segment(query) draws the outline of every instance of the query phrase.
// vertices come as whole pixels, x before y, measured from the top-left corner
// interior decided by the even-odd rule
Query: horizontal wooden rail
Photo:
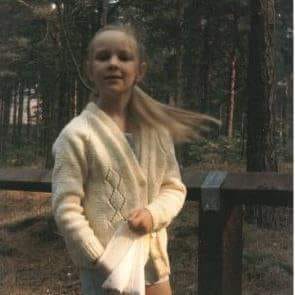
[[[286,206],[293,207],[292,191],[293,187],[293,180],[291,174],[282,174],[270,172],[246,172],[242,173],[228,173],[220,189],[224,198],[236,204],[260,204],[278,206]],[[0,189],[13,190],[35,191],[44,192],[51,192],[51,170],[34,170],[30,168],[2,168],[0,171]],[[201,195],[201,187],[205,179],[209,172],[188,172],[184,171],[183,176],[183,180],[188,188],[188,193],[187,200],[200,201]]]
[[[293,206],[293,180],[291,175],[266,172],[248,173],[232,173],[213,171],[207,172],[183,171],[183,180],[188,189],[187,200],[200,201],[198,240],[199,238],[198,259],[198,295],[242,295],[242,251],[243,247],[242,238],[242,204],[260,204],[274,206]],[[51,192],[51,170],[33,170],[29,168],[8,168],[0,170],[0,189],[11,190],[23,190],[28,191]]]
[[[286,206],[293,207],[293,202],[292,192],[293,190],[293,180],[292,175],[270,172],[246,172],[240,173],[228,173],[225,178],[220,189],[224,198],[236,204],[260,204],[274,206]],[[205,179],[209,172],[188,172],[184,171],[183,176],[184,182],[188,188],[188,200],[200,200],[201,192],[201,187]]]
[[[0,171],[0,189],[5,190],[14,190],[42,192],[51,192],[51,170],[45,170],[47,169],[42,170],[29,168],[2,168]]]

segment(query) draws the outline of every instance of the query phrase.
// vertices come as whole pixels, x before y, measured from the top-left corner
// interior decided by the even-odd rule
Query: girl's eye
[[[120,52],[118,56],[120,60],[125,61],[130,61],[134,59],[134,58],[133,54],[132,54],[128,52],[123,51],[121,52]]]
[[[101,52],[97,52],[95,56],[95,58],[96,60],[105,61],[109,59],[110,57],[110,52],[106,51],[99,51]]]
[[[112,54],[111,52],[106,50],[104,50],[97,52],[95,55],[95,60],[101,61],[105,61],[109,60],[112,56]],[[121,51],[117,53],[117,56],[119,60],[126,62],[126,61],[130,61],[134,59],[134,55],[132,53],[125,51]]]

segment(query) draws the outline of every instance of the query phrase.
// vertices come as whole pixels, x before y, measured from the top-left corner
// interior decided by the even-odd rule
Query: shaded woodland
[[[223,126],[213,128],[204,138],[192,143],[175,146],[180,167],[188,171],[225,170],[230,172],[249,171],[274,171],[292,173],[293,153],[293,55],[293,4],[291,0],[161,0],[157,1],[137,0],[0,0],[0,167],[27,166],[34,168],[52,168],[53,161],[51,153],[52,144],[64,125],[81,112],[88,101],[91,86],[85,74],[85,61],[88,42],[97,30],[107,24],[115,23],[132,24],[145,48],[148,70],[141,87],[161,102],[209,114],[221,120]],[[1,269],[0,294],[80,294],[79,277],[66,252],[61,236],[52,229],[51,196],[37,193],[2,191],[0,209],[2,216],[0,231],[0,265]],[[282,207],[246,206],[243,211],[243,295],[267,294],[284,295],[292,293],[293,268],[292,263],[292,209]],[[175,294],[191,294],[198,289],[197,267],[199,215],[199,205],[195,202],[186,202],[184,209],[170,229],[169,242],[172,268],[171,283]]]
[[[54,140],[65,124],[82,110],[88,100],[89,84],[85,75],[84,66],[88,42],[96,31],[106,23],[129,23],[134,27],[146,49],[148,72],[142,86],[149,94],[163,102],[206,113],[221,119],[223,126],[214,130],[201,141],[177,147],[178,158],[182,167],[200,163],[209,141],[218,144],[220,153],[232,148],[235,152],[235,161],[246,163],[248,171],[278,170],[278,162],[292,162],[292,41],[293,37],[292,18],[292,2],[283,0],[227,0],[217,1],[207,0],[115,1],[89,0],[61,1],[14,0],[0,2],[0,52],[0,166],[23,166],[52,167],[51,147]]]

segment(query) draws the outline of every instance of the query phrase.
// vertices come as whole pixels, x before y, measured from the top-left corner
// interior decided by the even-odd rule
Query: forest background
[[[27,166],[34,168],[52,168],[53,162],[51,152],[52,144],[62,128],[75,116],[79,114],[88,101],[89,91],[84,66],[88,42],[97,30],[108,23],[128,23],[134,27],[146,49],[148,72],[141,86],[153,97],[165,103],[208,114],[220,119],[223,123],[221,127],[214,127],[203,139],[187,144],[176,146],[177,155],[180,166],[187,171],[222,170],[233,172],[244,171],[273,171],[293,174],[293,4],[291,0],[162,0],[158,1],[104,0],[54,0],[0,0],[0,167]],[[25,193],[1,192],[0,249],[0,294],[9,290],[9,294],[80,294],[77,274],[66,255],[62,240],[43,220],[46,215],[50,220],[50,197]],[[247,211],[244,227],[243,278],[243,294],[292,294],[292,209],[259,207]],[[170,279],[175,294],[190,294],[197,289],[196,270],[183,267],[192,261],[196,261],[197,245],[197,205],[189,202],[171,229],[169,251],[174,268]],[[33,253],[25,249],[34,249]]]
[[[1,1],[0,12],[1,31],[0,46],[0,166],[33,166],[50,168],[52,164],[51,145],[62,128],[74,116],[79,114],[88,101],[89,92],[84,66],[88,42],[96,31],[106,23],[130,23],[138,33],[146,49],[148,60],[148,72],[142,86],[149,94],[163,102],[210,114],[220,119],[223,123],[222,127],[215,129],[203,140],[177,147],[178,158],[182,167],[209,161],[217,165],[216,153],[222,162],[244,164],[248,161],[247,170],[278,170],[281,164],[292,161],[293,124],[292,103],[292,45],[293,39],[292,0],[255,1],[237,0],[207,1],[173,1],[169,0],[157,1],[85,1]],[[265,22],[258,26],[259,20],[255,18],[261,10]]]

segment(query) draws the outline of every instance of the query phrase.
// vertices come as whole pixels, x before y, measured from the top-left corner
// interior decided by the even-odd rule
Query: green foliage
[[[216,160],[220,162],[237,163],[244,163],[245,159],[241,158],[241,138],[235,138],[229,139],[225,137],[221,137],[216,140],[202,139],[194,143],[185,145],[185,151],[186,157],[185,159],[187,164],[190,163],[209,163]]]
[[[36,143],[32,143],[28,144],[22,144],[21,146],[13,145],[12,144],[8,145],[8,150],[7,154],[5,158],[0,157],[0,166],[3,167],[7,167],[28,166],[32,166],[36,167],[41,168],[44,162],[44,160],[42,156],[42,151],[40,147],[38,147]]]

